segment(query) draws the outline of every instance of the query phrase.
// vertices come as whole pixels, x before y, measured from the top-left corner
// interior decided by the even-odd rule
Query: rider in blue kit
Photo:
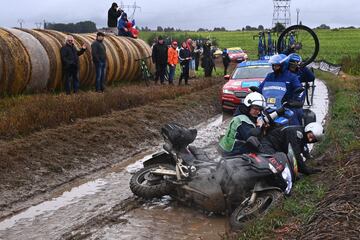
[[[302,67],[300,65],[302,60],[300,56],[298,54],[294,53],[289,55],[289,68],[288,66],[289,71],[297,75],[301,83],[306,82],[311,82],[315,80],[315,76],[313,72],[308,68],[306,66]],[[304,104],[305,100],[305,92],[302,92],[292,100],[302,103],[302,105],[297,108],[292,109],[299,122],[301,123],[303,118],[304,112],[302,106]]]
[[[263,94],[267,101],[267,104],[271,106],[272,105],[277,107],[281,106],[283,102],[289,102],[297,100],[301,97],[301,93],[295,93],[295,89],[296,90],[303,87],[300,82],[298,76],[288,70],[288,63],[289,57],[283,54],[277,54],[279,55],[274,55],[268,60],[272,65],[273,72],[269,73],[259,87],[259,92]],[[294,113],[294,117],[290,119],[290,125],[302,125],[302,121],[301,123]],[[274,94],[280,98],[273,97],[273,94]]]

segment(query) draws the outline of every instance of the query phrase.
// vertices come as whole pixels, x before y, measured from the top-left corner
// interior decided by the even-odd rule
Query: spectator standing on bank
[[[203,52],[202,65],[203,69],[204,67],[205,77],[211,77],[214,65],[212,55],[211,43],[208,39],[203,47]]]
[[[85,52],[87,48],[85,44],[84,44],[80,50],[77,49],[74,44],[74,40],[73,36],[69,35],[67,35],[65,40],[65,44],[60,50],[63,69],[63,72],[65,80],[65,84],[66,94],[70,94],[71,92],[71,79],[73,83],[73,93],[77,93],[79,89],[78,68],[79,70],[79,56],[80,56]]]
[[[113,2],[111,7],[108,11],[108,27],[111,32],[115,34],[118,32],[117,27],[118,22],[118,18],[120,17],[123,12],[120,8],[119,9],[117,3]]]
[[[96,86],[96,92],[104,92],[104,88],[106,61],[106,48],[103,42],[105,35],[104,33],[98,31],[96,39],[92,44],[91,46],[92,52],[92,58],[95,65],[96,73],[96,83],[95,88]]]
[[[186,42],[184,42],[183,41],[182,46],[179,52],[179,57],[181,69],[181,74],[180,76],[178,85],[182,85],[181,84],[183,78],[185,81],[185,85],[188,85],[189,73],[189,63],[191,59],[191,53],[187,46]]]
[[[194,51],[195,47],[193,44],[195,43],[191,40],[190,38],[186,40],[187,49],[190,51],[191,55],[191,60],[189,62],[189,78],[194,78],[196,77],[195,72],[195,55]]]
[[[173,85],[173,81],[174,79],[176,66],[178,63],[178,54],[177,49],[178,43],[175,41],[173,41],[170,48],[168,50],[168,56],[169,74],[169,84]]]
[[[194,50],[195,64],[195,71],[198,71],[200,61],[200,57],[202,52],[201,46],[200,46],[199,42],[197,42]]]
[[[224,75],[227,75],[227,71],[229,64],[231,61],[231,60],[228,53],[227,49],[225,48],[223,51],[222,55],[222,59],[224,67]]]
[[[157,43],[153,46],[152,53],[152,60],[156,67],[155,79],[155,83],[157,83],[160,77],[160,79],[161,84],[164,84],[164,82],[168,60],[168,48],[163,39],[161,35],[160,37],[159,35]]]

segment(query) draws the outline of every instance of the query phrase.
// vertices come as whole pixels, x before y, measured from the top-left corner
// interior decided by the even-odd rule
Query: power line
[[[291,24],[291,19],[290,6],[291,0],[273,0],[274,8],[272,24],[272,25],[274,28],[277,23],[280,23],[286,27],[290,26]]]
[[[133,19],[135,15],[136,10],[139,9],[141,10],[141,7],[136,4],[136,0],[133,5],[124,5],[122,1],[121,0],[120,8],[124,10],[125,9],[129,10],[127,11],[132,11],[132,13],[129,18],[129,19]]]

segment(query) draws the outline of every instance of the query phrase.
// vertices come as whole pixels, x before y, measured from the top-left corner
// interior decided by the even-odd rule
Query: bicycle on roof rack
[[[272,33],[269,29],[268,31],[261,31],[256,35],[253,36],[253,39],[258,38],[258,55],[259,59],[264,59],[267,57],[271,56],[276,53],[276,41],[272,39]]]
[[[134,60],[139,62],[141,73],[141,77],[144,82],[145,82],[146,86],[149,86],[152,80],[154,80],[154,76],[151,71],[150,71],[146,61],[147,59],[151,58],[151,56],[147,56],[147,57],[136,59]]]

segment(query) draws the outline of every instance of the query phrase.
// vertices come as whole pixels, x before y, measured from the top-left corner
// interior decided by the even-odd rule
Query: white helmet
[[[316,122],[312,122],[305,126],[305,130],[304,128],[305,133],[310,132],[312,132],[315,137],[317,141],[321,141],[323,139],[324,135],[324,129],[321,124]]]
[[[266,106],[266,102],[265,99],[263,95],[257,92],[251,92],[245,97],[244,102],[245,106],[248,107],[253,106],[257,106],[263,108],[267,107]]]

